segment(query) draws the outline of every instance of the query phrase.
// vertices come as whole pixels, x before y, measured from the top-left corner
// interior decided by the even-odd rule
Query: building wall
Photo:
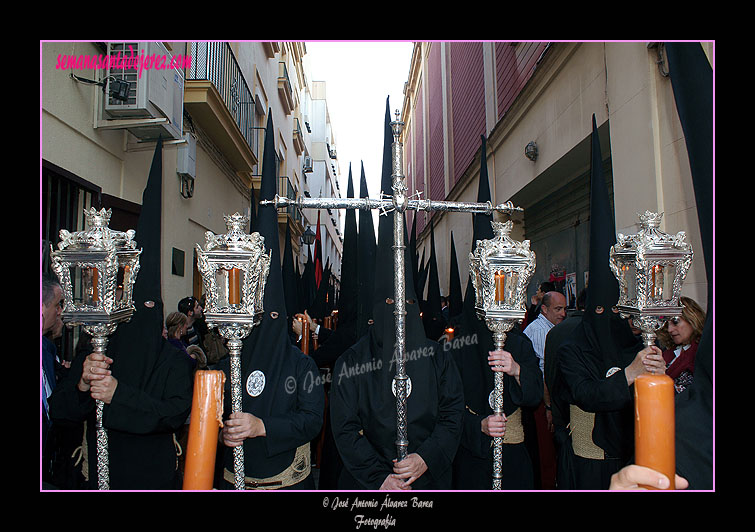
[[[250,213],[250,187],[259,188],[264,130],[269,109],[273,116],[276,152],[281,160],[281,174],[287,176],[298,193],[303,191],[303,158],[313,151],[311,137],[304,124],[304,116],[310,114],[309,81],[302,62],[306,51],[303,43],[233,42],[229,46],[255,101],[258,164],[246,172],[240,172],[232,163],[225,148],[211,131],[206,130],[189,111],[185,111],[183,129],[196,138],[196,175],[193,198],[183,198],[180,193],[180,180],[176,172],[179,146],[166,142],[163,153],[162,285],[166,309],[172,309],[181,298],[196,291],[193,267],[194,246],[198,243],[204,247],[204,232],[224,233],[226,229],[223,216],[237,212]],[[103,194],[140,205],[155,146],[154,142],[139,144],[127,130],[105,130],[97,126],[99,87],[74,81],[71,76],[72,71],[56,68],[60,55],[95,56],[105,53],[96,43],[44,42],[41,46],[41,158],[100,188]],[[278,88],[281,61],[287,65],[294,101],[293,109],[285,110]],[[172,273],[173,248],[184,252],[183,277]],[[72,72],[81,77],[98,80],[104,77],[103,70],[80,69]],[[293,139],[296,118],[303,133],[304,150],[299,154]],[[294,232],[294,249],[298,253],[300,249],[299,237],[304,227],[289,220]],[[165,43],[173,52],[188,55],[186,43]],[[332,262],[340,255],[340,246],[331,246]],[[285,232],[284,221],[279,224],[281,249]],[[320,125],[308,116],[311,126],[329,128],[329,124]]]
[[[413,121],[405,134],[415,155],[409,181],[425,174],[431,198],[475,202],[479,177],[480,131],[487,136],[487,165],[494,204],[512,200],[525,209],[524,217],[515,217],[515,238],[527,238],[527,208],[538,204],[552,192],[575,181],[589,169],[589,140],[593,113],[600,128],[602,153],[612,175],[617,233],[637,233],[637,213],[647,210],[665,213],[661,229],[671,234],[684,230],[695,251],[701,249],[695,202],[685,145],[674,102],[670,79],[659,74],[656,51],[645,42],[587,43],[417,43],[403,113]],[[453,232],[463,287],[468,279],[468,254],[471,249],[471,215],[438,212],[434,229],[442,294],[448,291],[450,236]],[[682,291],[705,306],[706,282],[702,254],[697,252]],[[524,147],[531,141],[536,141],[540,153],[535,163],[524,156]],[[428,243],[429,230],[419,225],[420,253]],[[430,97],[422,125],[416,123],[422,116],[424,94]],[[532,279],[529,292],[534,293],[538,282],[546,279]],[[417,156],[426,147],[427,159]],[[704,43],[711,57],[712,43]],[[429,131],[423,136],[419,133],[424,125]],[[578,283],[583,284],[581,272],[577,272]]]

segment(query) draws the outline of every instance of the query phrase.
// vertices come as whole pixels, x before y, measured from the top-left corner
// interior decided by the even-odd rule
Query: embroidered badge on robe
[[[246,390],[248,394],[252,397],[256,397],[260,395],[264,389],[266,381],[264,373],[260,370],[255,370],[248,376],[246,384]]]

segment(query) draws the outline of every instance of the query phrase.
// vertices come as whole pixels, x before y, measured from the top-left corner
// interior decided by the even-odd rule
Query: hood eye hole
[[[272,311],[271,310],[270,315],[272,319],[277,319],[279,315],[277,311]]]
[[[390,298],[386,298],[385,302],[390,305],[390,304],[394,304],[394,300]]]
[[[604,312],[604,308],[601,306],[596,306],[595,311],[596,314],[601,314]]]

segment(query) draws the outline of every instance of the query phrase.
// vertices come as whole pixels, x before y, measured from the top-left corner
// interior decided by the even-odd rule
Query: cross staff
[[[406,359],[405,344],[405,297],[404,232],[403,215],[406,210],[461,212],[490,215],[494,212],[510,213],[524,210],[509,203],[494,205],[489,201],[482,203],[409,199],[403,173],[403,143],[399,140],[404,124],[399,118],[399,111],[396,110],[396,120],[390,123],[394,139],[392,146],[392,196],[385,196],[381,193],[381,199],[359,198],[300,198],[292,199],[276,195],[274,200],[263,200],[259,204],[280,207],[296,206],[301,208],[320,209],[334,208],[341,209],[358,209],[367,210],[378,209],[386,216],[392,209],[394,214],[394,242],[393,246],[395,306],[396,348],[398,354],[397,359],[395,380],[396,384],[397,432],[397,452],[399,462],[406,457],[408,448],[406,406],[407,377],[405,366]]]

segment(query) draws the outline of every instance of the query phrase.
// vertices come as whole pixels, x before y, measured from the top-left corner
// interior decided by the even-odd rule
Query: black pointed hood
[[[431,246],[429,264],[428,287],[427,301],[423,307],[423,321],[427,337],[433,340],[438,340],[443,333],[444,325],[441,309],[441,297],[434,236],[434,221],[431,220],[430,228]]]
[[[429,269],[429,260],[425,263],[425,253],[426,249],[423,247],[421,258],[418,265],[419,266],[418,277],[415,281],[415,291],[418,296],[419,300],[424,304],[424,297],[426,282],[428,277]]]
[[[345,217],[340,296],[338,302],[338,326],[322,345],[312,354],[319,367],[328,366],[357,341],[358,293],[359,282],[357,269],[358,235],[356,221],[356,213],[354,209],[346,209]],[[347,189],[347,197],[354,198],[354,189],[350,168]]]
[[[254,369],[268,368],[274,365],[276,358],[282,356],[286,349],[293,347],[290,341],[280,253],[277,208],[273,205],[259,205],[256,220],[256,231],[264,238],[265,252],[271,255],[268,275],[264,290],[264,311],[260,322],[244,340],[242,351],[242,379],[246,379],[247,374]],[[277,188],[277,182],[272,114],[269,110],[262,162],[262,173],[260,193],[260,201],[274,199]],[[250,400],[248,394],[244,394],[244,401]]]
[[[618,282],[609,265],[610,248],[616,243],[615,223],[604,176],[601,150],[595,117],[593,114],[592,121],[591,175],[589,273],[583,322],[587,336],[596,353],[600,353],[603,361],[595,363],[604,365],[606,371],[613,367],[625,367],[620,351],[636,344],[636,340],[627,322],[612,310],[618,302],[619,296]]]
[[[713,230],[714,226],[713,193],[713,82],[712,69],[700,43],[665,43],[669,64],[669,71],[676,104],[686,143],[695,197],[708,285],[706,320],[695,358],[695,371],[693,384],[677,397],[675,417],[676,421],[676,453],[678,473],[689,481],[690,489],[713,490],[713,421],[714,336],[713,325],[714,303],[713,292]]]
[[[135,311],[129,322],[120,323],[108,342],[108,355],[114,359],[113,369],[114,376],[134,386],[140,386],[147,382],[160,354],[164,340],[162,334],[164,307],[161,291],[161,268],[162,170],[162,158],[163,146],[162,139],[158,139],[142,198],[142,206],[137,225],[135,238],[138,246],[141,250],[139,270],[133,292]]]
[[[294,315],[297,311],[298,305],[298,295],[296,273],[294,267],[293,252],[291,240],[291,234],[290,225],[286,222],[286,228],[282,266],[283,285],[288,322],[290,323]]]
[[[394,284],[395,274],[393,267],[387,267],[387,258],[390,257],[390,264],[393,265],[394,225],[395,212],[391,211],[387,215],[379,217],[375,272],[375,279],[372,314],[374,325],[370,330],[373,352],[379,352],[382,359],[387,362],[393,358],[396,334],[394,310],[395,288]],[[426,343],[426,338],[421,319],[417,296],[414,289],[414,281],[408,249],[406,223],[404,214],[404,253],[406,313],[405,320],[405,346],[407,353]],[[392,167],[391,154],[393,137],[390,121],[390,107],[387,99],[386,103],[383,165],[381,181],[381,194],[393,196],[392,183]]]
[[[487,166],[486,139],[484,135],[481,136],[480,160],[480,173],[478,183],[477,203],[482,203],[492,201],[491,197]],[[472,241],[472,248],[470,251],[474,252],[475,247],[478,240],[488,240],[493,238],[494,234],[491,223],[494,220],[492,214],[476,213],[472,215],[473,232]],[[468,279],[463,304],[463,312],[470,316],[475,316],[475,295],[474,288],[469,277]]]
[[[250,233],[255,231],[255,223],[256,213],[255,196],[254,187],[251,187],[250,192]]]
[[[356,213],[354,209],[345,209],[343,253],[342,258],[340,292],[338,304],[338,316],[339,328],[348,323],[356,323],[359,279],[357,273],[358,249],[358,236],[356,220]],[[349,167],[347,190],[347,198],[354,198],[354,190],[351,167]]]
[[[451,230],[450,235],[451,244],[450,259],[449,288],[448,302],[449,304],[449,317],[452,318],[461,314],[462,310],[463,299],[462,295],[460,277],[453,232]]]
[[[409,242],[409,252],[412,265],[412,270],[415,281],[415,292],[419,293],[416,284],[419,277],[419,256],[417,252],[417,246],[416,242],[417,238],[416,231],[416,224],[418,212],[415,210],[412,217],[412,225],[411,234]]]
[[[374,290],[374,278],[376,254],[376,242],[372,211],[360,209],[358,215],[359,222],[358,235],[358,258],[357,262],[358,270],[359,295],[358,308],[357,334],[359,338],[367,332],[372,315],[372,301]],[[362,162],[360,182],[360,198],[369,198],[369,193],[367,186],[363,163]]]

